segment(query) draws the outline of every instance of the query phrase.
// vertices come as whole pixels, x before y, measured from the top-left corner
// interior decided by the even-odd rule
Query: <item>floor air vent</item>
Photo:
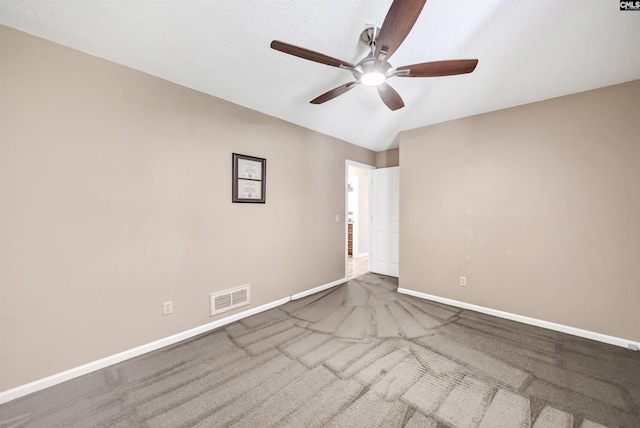
[[[250,284],[248,284],[243,286],[221,292],[210,294],[210,316],[214,316],[218,314],[232,310],[250,304]]]

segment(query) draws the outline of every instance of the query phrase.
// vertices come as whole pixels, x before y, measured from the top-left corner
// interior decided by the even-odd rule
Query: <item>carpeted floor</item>
[[[398,294],[394,279],[369,273],[348,283],[262,313],[201,336],[82,377],[0,406],[0,427],[269,427],[522,427],[547,428],[640,427],[640,353]]]

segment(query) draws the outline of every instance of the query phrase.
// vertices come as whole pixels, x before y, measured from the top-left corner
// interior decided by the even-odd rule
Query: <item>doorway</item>
[[[345,277],[349,279],[369,272],[369,258],[370,232],[371,219],[370,214],[371,205],[370,200],[371,196],[370,192],[371,178],[370,171],[376,167],[347,160],[346,165],[346,222],[345,232],[346,236],[345,263],[346,268]]]

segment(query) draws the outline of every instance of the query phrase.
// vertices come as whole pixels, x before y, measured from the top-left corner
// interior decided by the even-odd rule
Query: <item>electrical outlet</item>
[[[163,311],[163,315],[167,315],[172,314],[173,310],[173,305],[172,301],[167,301],[162,304]]]
[[[465,287],[467,286],[467,280],[465,276],[461,276],[460,279],[460,286]]]

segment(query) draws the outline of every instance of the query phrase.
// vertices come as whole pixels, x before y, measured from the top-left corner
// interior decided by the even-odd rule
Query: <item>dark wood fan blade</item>
[[[282,42],[275,40],[270,43],[271,48],[288,54],[312,61],[335,67],[352,69],[356,66],[347,62],[316,52]]]
[[[377,86],[378,93],[383,101],[390,110],[394,111],[404,107],[404,103],[400,96],[391,86],[386,83],[383,83]]]
[[[419,16],[427,0],[394,0],[387,14],[377,37],[375,55],[378,58],[387,60],[398,48],[402,43],[412,28]],[[383,59],[380,52],[386,52],[386,56]]]
[[[345,93],[355,87],[357,83],[355,80],[351,82],[347,83],[329,91],[319,96],[311,101],[309,103],[316,104],[321,104],[334,98]]]
[[[450,60],[430,62],[423,63],[399,67],[396,70],[396,76],[401,77],[431,77],[455,75],[470,73],[474,71],[477,65],[478,61],[477,59],[466,59],[464,60]]]

